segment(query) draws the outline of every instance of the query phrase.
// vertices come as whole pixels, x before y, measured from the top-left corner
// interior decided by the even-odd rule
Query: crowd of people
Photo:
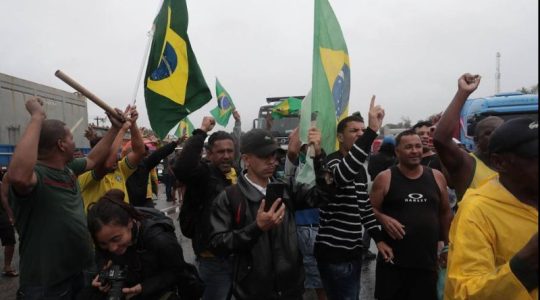
[[[372,97],[366,122],[359,112],[344,118],[337,125],[337,151],[327,154],[321,147],[321,132],[315,127],[309,128],[307,144],[301,145],[298,128],[290,134],[288,149],[283,151],[269,131],[260,128],[240,133],[240,114],[234,111],[235,129],[232,134],[224,131],[212,132],[216,120],[207,116],[189,138],[171,142],[152,152],[145,145],[137,125],[138,111],[132,106],[108,115],[112,126],[101,138],[87,131],[92,148],[86,156],[74,158],[75,146],[71,132],[62,121],[47,119],[41,99],[32,97],[25,103],[31,119],[17,146],[1,185],[2,207],[0,230],[5,256],[3,275],[19,277],[18,299],[114,299],[115,295],[136,299],[302,299],[306,289],[315,289],[318,299],[355,300],[360,298],[362,266],[370,259],[369,246],[372,238],[377,248],[374,295],[375,299],[538,299],[538,125],[536,120],[517,118],[506,121],[497,117],[487,117],[477,123],[474,131],[475,151],[470,153],[453,137],[464,102],[480,85],[479,75],[464,74],[458,80],[458,91],[436,125],[424,120],[395,136],[385,136],[377,155],[370,151],[384,120],[385,110]],[[186,263],[172,220],[153,207],[152,171],[163,159],[168,170],[166,181],[168,201],[174,201],[177,194],[182,200],[178,223],[182,234],[191,240],[197,266]],[[19,237],[20,270],[14,270],[12,262],[16,229]],[[315,179],[308,183],[296,176],[310,165]],[[123,136],[130,131],[131,141],[122,146]],[[175,185],[181,192],[171,192]]]

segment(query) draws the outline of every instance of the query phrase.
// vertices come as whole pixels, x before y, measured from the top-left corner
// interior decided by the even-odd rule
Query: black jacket
[[[329,195],[333,190],[333,184],[327,184],[324,178],[324,171],[321,164],[322,159],[316,159],[315,168],[317,180],[317,184],[311,188],[303,184],[295,183],[292,178],[287,182],[284,197],[284,202],[287,208],[283,223],[271,230],[266,232],[261,231],[256,224],[256,215],[261,201],[264,196],[246,180],[244,175],[239,176],[237,187],[241,193],[242,203],[246,204],[241,224],[236,224],[238,209],[233,207],[232,201],[228,198],[227,192],[222,192],[215,201],[213,206],[210,220],[211,224],[211,244],[213,252],[222,255],[235,254],[235,265],[233,285],[233,293],[237,299],[302,299],[304,288],[304,272],[301,254],[297,244],[296,225],[294,217],[294,210],[323,205],[329,201]]]
[[[130,203],[132,206],[144,206],[148,200],[146,197],[147,193],[147,187],[150,171],[158,165],[160,161],[172,153],[177,145],[177,142],[172,142],[162,147],[161,147],[145,158],[139,163],[135,172],[131,175],[130,175],[126,181],[126,186]]]
[[[126,287],[131,287],[141,283],[143,292],[133,299],[158,299],[164,292],[173,291],[178,287],[182,295],[182,288],[189,284],[190,276],[190,266],[184,260],[182,249],[178,242],[173,228],[168,228],[150,219],[143,219],[138,227],[134,225],[133,232],[133,245],[129,247],[123,255],[119,256],[113,254],[96,247],[96,259],[98,270],[101,270],[108,260],[112,260],[113,264],[123,266],[127,266],[127,278],[124,285]]]
[[[177,180],[185,184],[185,188],[184,201],[200,201],[202,205],[202,214],[198,220],[194,236],[192,240],[192,246],[195,254],[198,255],[208,249],[208,234],[209,228],[208,223],[210,208],[213,201],[227,186],[231,185],[231,181],[226,178],[222,171],[217,168],[207,161],[201,159],[201,155],[207,135],[203,130],[196,129],[191,137],[186,142],[181,153],[176,159],[173,170]]]

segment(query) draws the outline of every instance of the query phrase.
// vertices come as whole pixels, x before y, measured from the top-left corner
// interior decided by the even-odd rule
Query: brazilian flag
[[[215,119],[217,123],[224,127],[228,124],[230,117],[235,107],[230,96],[226,90],[222,86],[216,77],[216,91],[217,101],[218,106],[212,110],[211,109],[211,114]]]
[[[280,102],[273,107],[271,112],[273,120],[274,119],[280,119],[283,117],[291,116],[294,115],[298,115],[300,111],[302,103],[302,100],[297,98],[291,97],[289,97]]]
[[[188,137],[191,137],[194,130],[195,129],[192,123],[187,116],[186,118],[182,119],[178,124],[177,131],[176,129],[175,136],[178,136],[176,137],[180,138],[185,135]]]
[[[315,0],[315,17],[313,59],[312,88],[311,112],[317,112],[317,128],[321,129],[322,137],[322,146],[327,153],[333,152],[336,148],[336,130],[337,122],[346,117],[348,113],[348,109],[350,89],[350,67],[348,51],[339,23],[328,1],[329,0]]]
[[[191,47],[187,33],[188,21],[188,14],[185,0],[165,0],[154,22],[154,36],[151,47],[145,77],[145,97],[149,120],[152,128],[160,138],[164,138],[170,130],[188,115],[208,102],[211,98],[211,94],[199,67],[195,56]]]

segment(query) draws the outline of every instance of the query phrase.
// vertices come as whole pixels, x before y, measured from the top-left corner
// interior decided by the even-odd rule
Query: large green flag
[[[347,116],[350,90],[350,67],[347,47],[340,26],[328,0],[315,0],[314,44],[313,55],[312,89],[302,102],[300,128],[300,138],[303,143],[307,143],[308,130],[313,120],[316,119],[317,128],[321,131],[322,137],[321,145],[327,154],[336,151],[336,132],[337,122]],[[307,157],[305,163],[300,169],[296,178],[298,182],[309,184],[315,184],[315,176],[312,158]]]
[[[189,119],[188,116],[180,121],[177,127],[175,134],[178,138],[180,138],[185,135],[188,137],[191,137],[194,130],[195,129],[192,123]]]
[[[188,21],[188,14],[185,0],[165,0],[154,22],[154,35],[148,61],[145,78],[145,97],[149,120],[152,128],[160,138],[164,138],[171,129],[182,119],[208,102],[212,96],[199,67],[189,41],[187,33]]]
[[[327,153],[331,153],[336,150],[336,128],[337,122],[347,116],[348,112],[350,85],[350,67],[347,47],[338,21],[328,1],[329,0],[315,0],[315,7],[314,38],[313,58],[312,91],[311,112],[317,112],[317,127],[322,131],[322,144],[323,148]]]
[[[230,96],[226,90],[222,86],[216,77],[216,92],[217,102],[218,106],[211,111],[212,116],[214,117],[217,123],[224,127],[228,124],[230,117],[232,113],[235,108],[234,104]]]
[[[280,119],[284,117],[294,115],[298,115],[300,111],[302,100],[297,98],[292,97],[288,97],[288,98],[280,102],[273,107],[271,112],[273,119]]]

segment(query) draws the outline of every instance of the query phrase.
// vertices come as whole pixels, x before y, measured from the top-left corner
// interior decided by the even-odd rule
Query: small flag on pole
[[[181,120],[208,102],[212,96],[203,76],[191,47],[187,33],[188,21],[188,14],[185,0],[165,0],[154,22],[154,35],[148,61],[145,78],[145,97],[149,120],[152,128],[160,138],[164,138],[173,127]]]
[[[182,120],[179,123],[176,131],[175,134],[176,137],[181,138],[185,135],[188,137],[191,137],[194,130],[195,129],[192,123],[189,119],[188,117],[187,117]]]
[[[217,102],[218,106],[211,111],[212,116],[214,117],[217,123],[224,127],[228,124],[230,117],[235,107],[230,96],[226,90],[222,86],[216,77],[216,90]]]
[[[272,115],[273,119],[280,119],[283,117],[294,115],[298,115],[302,104],[302,100],[297,98],[291,97],[288,98],[275,105],[272,109]]]

